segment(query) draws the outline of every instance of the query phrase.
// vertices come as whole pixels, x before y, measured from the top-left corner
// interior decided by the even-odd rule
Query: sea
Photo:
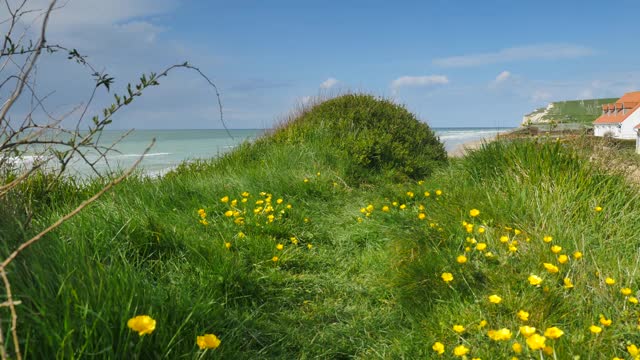
[[[100,174],[108,170],[128,169],[141,155],[155,137],[156,143],[144,157],[139,166],[139,170],[144,174],[152,177],[161,176],[185,161],[214,158],[232,150],[233,148],[246,141],[252,141],[264,134],[267,130],[261,129],[203,130],[187,129],[183,130],[134,130],[122,139],[126,131],[107,130],[102,133],[100,143],[107,146],[118,140],[115,150],[107,157],[107,161],[98,163],[95,167]],[[436,134],[444,144],[447,151],[452,151],[465,143],[491,138],[513,128],[433,128]],[[94,176],[95,172],[88,166],[81,161],[71,164],[69,171],[72,176],[83,178]],[[34,159],[27,154],[19,160],[25,166],[29,166]]]

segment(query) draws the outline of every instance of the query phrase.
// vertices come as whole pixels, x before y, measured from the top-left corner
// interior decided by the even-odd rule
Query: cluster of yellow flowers
[[[260,192],[258,196],[254,197],[248,191],[244,191],[236,199],[226,195],[219,200],[226,208],[219,210],[220,218],[216,232],[221,233],[220,228],[235,228],[232,235],[223,240],[225,248],[231,250],[235,245],[231,242],[244,239],[248,236],[255,235],[261,228],[277,226],[289,219],[293,208],[291,203],[285,202],[283,198],[276,198],[269,192]],[[286,251],[283,239],[273,239],[276,243],[271,261],[276,263],[282,260],[282,254]],[[199,222],[207,228],[210,224],[206,210],[202,208],[197,211]],[[292,245],[297,246],[300,242],[299,236],[292,234],[288,239]],[[310,243],[306,243],[306,248],[310,250],[314,246]],[[309,222],[309,218],[304,218],[304,223]]]
[[[138,315],[128,320],[127,325],[131,330],[137,332],[141,336],[145,335],[150,334],[156,329],[156,320],[147,315]],[[220,346],[221,341],[216,335],[212,334],[205,334],[202,336],[196,336],[196,345],[202,350],[211,349],[215,349]]]
[[[491,237],[481,238],[488,229],[485,222],[479,227],[476,221],[480,214],[479,209],[470,209],[469,214],[471,221],[464,221],[462,225],[466,233],[471,235],[466,238],[465,253],[457,256],[451,263],[466,266],[472,257],[479,259],[500,256],[514,256],[521,251],[527,252],[536,248],[535,257],[541,259],[540,268],[545,270],[542,274],[536,271],[531,272],[526,280],[529,285],[537,287],[546,293],[550,292],[552,287],[556,285],[564,291],[574,291],[574,285],[571,274],[576,272],[575,268],[583,257],[583,253],[579,250],[567,253],[563,247],[555,243],[551,235],[543,235],[541,243],[533,242],[523,231],[509,227],[500,227],[496,229],[499,236],[495,242]],[[508,328],[490,329],[485,332],[489,339],[495,341],[513,341],[511,348],[514,353],[514,359],[524,351],[524,345],[516,337],[521,336],[529,351],[540,351],[540,358],[543,354],[556,356],[554,343],[550,343],[562,337],[565,333],[560,327],[553,326],[539,332],[534,326],[522,325],[515,334]],[[593,324],[584,332],[596,336],[615,322],[601,313],[598,322]],[[469,340],[462,344],[455,340],[452,351],[454,356],[466,358],[472,351]],[[638,304],[638,299],[630,287],[622,287],[618,290],[628,304]],[[455,287],[455,271],[447,270],[440,274],[441,280],[450,287]],[[597,273],[601,286],[610,289],[618,283],[614,277],[602,277]],[[640,350],[628,341],[626,350],[632,358],[640,360]],[[487,304],[495,306],[502,303],[503,299],[499,294],[492,294],[486,297]],[[432,346],[433,351],[441,356],[446,350],[445,341],[436,341]],[[514,316],[523,323],[529,322],[530,312],[521,309]],[[469,330],[462,324],[454,324],[452,329],[459,337]],[[621,311],[627,308],[623,303],[618,303],[619,307],[615,311],[621,314],[638,314],[638,311]],[[489,323],[482,319],[476,328],[480,330]],[[589,291],[598,284],[584,284]],[[602,207],[595,207],[595,213],[602,212]],[[506,235],[499,234],[504,231],[508,231]],[[637,327],[640,331],[640,322]]]
[[[434,191],[436,196],[432,197],[430,191],[419,192],[423,196],[416,196],[416,193],[412,191],[408,191],[404,194],[403,199],[391,201],[380,206],[381,212],[386,213],[393,211],[404,211],[408,209],[408,206],[413,206],[417,211],[417,218],[420,220],[426,220],[427,218],[425,205],[419,202],[420,199],[425,200],[432,198],[438,201],[443,193],[440,189]],[[370,218],[376,208],[373,204],[369,204],[365,207],[360,208],[361,217],[355,218],[359,222],[363,222],[365,218]],[[434,228],[438,225],[432,221],[429,225]],[[421,181],[417,183],[421,185],[425,182]]]

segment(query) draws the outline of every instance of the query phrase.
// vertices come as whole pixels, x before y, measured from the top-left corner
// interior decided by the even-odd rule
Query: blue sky
[[[220,87],[226,120],[231,128],[267,128],[284,117],[290,109],[314,96],[349,91],[361,91],[392,98],[414,112],[433,127],[472,127],[517,126],[524,114],[551,101],[598,97],[617,97],[627,91],[640,90],[640,52],[634,43],[640,33],[636,18],[640,10],[640,2],[620,0],[613,5],[605,1],[474,1],[435,0],[431,1],[312,1],[96,0],[71,0],[52,17],[49,39],[89,54],[92,62],[116,77],[116,91],[142,72],[155,71],[173,63],[187,61],[201,68]],[[113,121],[116,128],[221,128],[213,94],[202,80],[188,72],[177,72]],[[57,90],[49,106],[60,109],[84,101],[92,83],[84,71],[62,59],[46,58],[41,66],[41,91]],[[104,94],[95,107],[111,99],[109,94]]]

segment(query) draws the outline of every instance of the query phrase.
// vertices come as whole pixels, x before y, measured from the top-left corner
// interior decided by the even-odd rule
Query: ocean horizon
[[[185,161],[214,158],[230,151],[235,147],[246,141],[252,141],[271,129],[192,129],[191,129],[140,129],[132,132],[118,143],[114,151],[107,157],[107,161],[97,164],[96,169],[102,172],[108,169],[115,170],[128,168],[140,157],[153,138],[156,138],[156,143],[145,156],[139,166],[140,170],[148,176],[161,176]],[[452,151],[465,143],[491,138],[499,134],[513,129],[513,127],[431,127],[444,144],[447,151]],[[70,166],[70,175],[83,177],[92,176],[93,172],[90,167],[78,160]],[[127,130],[105,130],[102,134],[100,142],[105,145],[110,144],[119,139]],[[27,166],[36,158],[26,153],[19,161]]]

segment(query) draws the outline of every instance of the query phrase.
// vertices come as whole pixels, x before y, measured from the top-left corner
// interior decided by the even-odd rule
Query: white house
[[[609,135],[615,138],[622,139],[633,139],[640,138],[636,131],[640,121],[640,91],[627,93],[613,104],[608,104],[602,105],[602,115],[593,122],[595,136],[602,136]]]

